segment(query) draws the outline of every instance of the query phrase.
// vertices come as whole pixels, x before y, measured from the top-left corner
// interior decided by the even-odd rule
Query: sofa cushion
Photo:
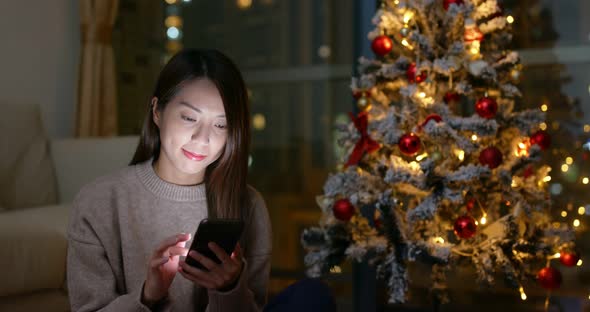
[[[38,106],[32,105],[19,105],[2,103],[3,111],[0,115],[0,164],[0,206],[4,209],[12,209],[25,208],[44,205],[57,204],[56,184],[52,161],[49,156],[48,141],[45,135]]]
[[[127,166],[131,161],[139,140],[139,136],[121,136],[123,137],[55,139],[51,143],[51,153],[57,177],[59,203],[64,203],[71,202],[82,186],[92,181],[98,177]]]
[[[0,296],[18,294],[45,289],[60,289],[64,287],[66,267],[67,232],[69,205],[55,205],[10,211],[0,213],[0,267],[4,268],[0,282]]]

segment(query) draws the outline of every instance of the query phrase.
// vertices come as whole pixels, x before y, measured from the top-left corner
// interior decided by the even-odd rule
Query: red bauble
[[[460,217],[455,221],[454,226],[454,231],[457,236],[464,239],[468,239],[474,236],[476,232],[477,226],[473,217],[466,215]]]
[[[476,199],[474,198],[472,198],[468,200],[466,204],[466,208],[469,213],[473,208],[474,208],[476,203]]]
[[[537,280],[542,287],[546,289],[551,290],[558,288],[561,284],[562,278],[560,271],[554,268],[550,267],[544,267],[539,271],[537,276]]]
[[[410,156],[414,154],[420,150],[421,145],[421,141],[419,137],[413,133],[408,133],[410,134],[405,134],[399,139],[398,144],[401,152],[409,156]]]
[[[576,253],[564,252],[560,252],[560,262],[564,265],[570,267],[571,267],[575,266],[580,259],[579,255]]]
[[[355,213],[355,208],[348,199],[339,199],[334,203],[333,208],[333,213],[336,218],[342,221],[349,221]]]
[[[407,78],[410,83],[414,83],[415,82],[420,83],[426,80],[426,74],[423,70],[418,77],[416,74],[417,70],[416,65],[415,63],[411,63],[408,68],[407,67],[406,74]]]
[[[530,165],[524,170],[523,175],[523,177],[526,179],[533,175],[534,173],[534,169],[532,165]]]
[[[551,137],[546,131],[540,130],[538,131],[531,135],[530,140],[531,144],[538,144],[542,151],[543,150],[548,149],[551,143]]]
[[[449,6],[454,3],[454,4],[459,5],[463,4],[463,0],[444,0],[443,2],[443,6],[445,10],[448,10]]]
[[[432,120],[438,123],[442,121],[442,117],[440,115],[434,114],[430,114],[432,115],[427,116],[420,126],[420,128],[424,127],[428,122]]]
[[[502,162],[503,160],[503,156],[501,152],[498,148],[494,147],[488,147],[480,152],[479,158],[479,162],[483,165],[487,165],[490,169],[494,169],[498,167]]]
[[[458,102],[460,99],[460,95],[456,93],[448,92],[444,95],[444,97],[443,99],[446,104],[450,104],[456,102]]]
[[[373,39],[371,47],[374,53],[379,56],[383,56],[391,52],[392,50],[393,45],[393,41],[388,36],[384,35],[380,35]]]
[[[483,118],[488,118],[488,119],[492,118],[496,115],[498,107],[497,102],[492,98],[488,97],[484,97],[480,99],[477,102],[475,107],[477,114]]]

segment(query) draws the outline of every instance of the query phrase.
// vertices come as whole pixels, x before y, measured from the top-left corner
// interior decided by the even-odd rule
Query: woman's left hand
[[[208,246],[222,263],[218,264],[205,256],[193,250],[190,251],[188,255],[196,260],[209,270],[209,272],[188,265],[185,261],[181,261],[179,268],[179,273],[187,279],[200,286],[208,289],[225,290],[234,285],[239,278],[243,267],[242,254],[241,248],[239,242],[231,256],[216,244],[211,241]]]

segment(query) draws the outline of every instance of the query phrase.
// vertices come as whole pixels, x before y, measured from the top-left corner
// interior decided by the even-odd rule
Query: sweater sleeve
[[[102,209],[93,209],[102,204],[101,200],[93,198],[81,192],[77,197],[72,205],[68,235],[67,270],[67,283],[69,299],[72,311],[147,311],[151,310],[140,302],[142,293],[143,285],[136,285],[135,290],[125,294],[121,293],[122,283],[122,277],[117,277],[113,265],[109,260],[119,261],[115,255],[109,255],[97,232],[101,232],[101,226],[109,225],[109,213]],[[102,237],[102,241],[116,241],[116,237]],[[93,214],[97,210],[101,210],[103,214]]]
[[[231,290],[224,292],[213,290],[208,290],[209,301],[208,312],[245,311],[261,311],[267,299],[268,284],[270,272],[272,244],[271,224],[268,212],[265,203],[260,194],[252,189],[252,205],[249,210],[249,215],[243,238],[242,245],[244,248],[244,268],[236,286]]]

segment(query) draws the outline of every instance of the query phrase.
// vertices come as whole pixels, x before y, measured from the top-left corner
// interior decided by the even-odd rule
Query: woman
[[[138,146],[130,165],[122,170],[98,179],[81,190],[73,204],[68,232],[68,258],[67,268],[69,296],[73,311],[147,311],[152,310],[203,311],[257,311],[265,304],[270,267],[271,245],[271,228],[265,204],[259,193],[246,185],[249,138],[249,117],[247,93],[241,74],[235,65],[220,52],[209,50],[185,50],[174,56],[160,73],[149,107]],[[191,237],[200,221],[206,218],[241,218],[245,223],[244,233],[231,256],[214,244],[208,245],[222,262],[218,264],[192,251],[187,255]],[[191,256],[206,267],[207,271],[188,266],[180,256]]]

